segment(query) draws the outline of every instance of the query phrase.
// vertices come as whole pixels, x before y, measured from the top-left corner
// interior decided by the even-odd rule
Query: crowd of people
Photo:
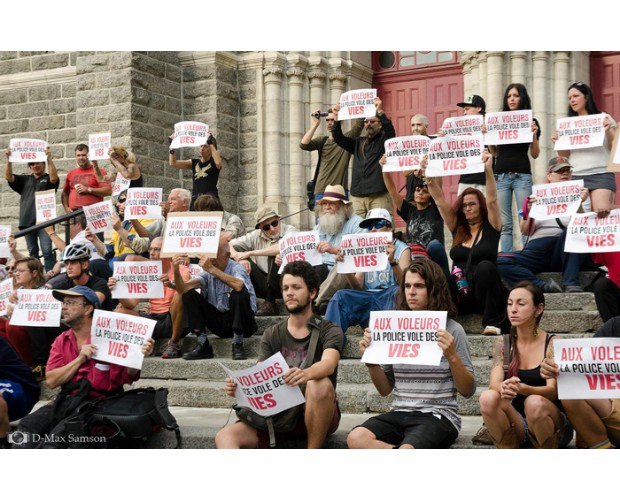
[[[396,137],[395,129],[379,97],[374,98],[375,116],[355,120],[345,134],[337,103],[326,113],[327,135],[316,135],[323,114],[317,110],[299,148],[318,152],[319,160],[311,193],[321,263],[290,262],[281,269],[280,239],[297,231],[272,206],[260,206],[254,215],[254,230],[247,231],[240,217],[223,209],[217,186],[222,164],[215,137],[208,135],[196,158],[179,160],[175,149],[169,149],[169,166],[192,171],[192,189],[173,188],[161,206],[161,218],[124,220],[128,189],[147,185],[133,153],[117,145],[109,150],[110,174],[89,160],[87,144],[75,147],[76,168],[68,172],[60,200],[67,214],[110,197],[117,175],[130,183],[113,198],[112,237],[107,241],[91,231],[83,214],[69,219],[68,243],[50,226],[26,236],[28,256],[19,253],[14,237],[9,238],[10,257],[2,270],[16,289],[51,289],[62,304],[62,324],[56,327],[14,326],[9,322],[19,294],[11,294],[5,317],[0,317],[0,446],[5,445],[10,421],[28,414],[39,397],[37,379],[53,389],[86,377],[92,385],[93,397],[115,391],[139,378],[139,371],[95,362],[89,336],[95,308],[156,320],[153,339],[166,339],[159,353],[163,359],[205,360],[215,357],[208,333],[232,340],[232,360],[247,360],[244,339],[258,332],[256,317],[278,315],[280,299],[288,312],[286,319],[262,333],[259,362],[281,351],[290,367],[283,381],[303,389],[306,401],[293,434],[306,436],[309,448],[320,448],[341,420],[336,395],[337,372],[349,326],[366,328],[358,349],[363,353],[371,344],[370,311],[447,311],[447,326],[435,333],[442,355],[439,366],[367,364],[370,378],[381,396],[393,395],[392,409],[353,429],[346,440],[350,448],[449,448],[460,432],[457,394],[470,398],[477,388],[465,330],[457,321],[462,314],[480,313],[482,335],[497,336],[490,386],[479,398],[487,435],[498,448],[533,446],[547,448],[566,446],[576,430],[583,447],[620,446],[620,402],[614,401],[559,402],[557,388],[558,369],[553,360],[553,337],[539,328],[547,293],[583,292],[578,273],[588,266],[604,266],[608,274],[592,284],[601,317],[610,324],[620,316],[620,257],[617,253],[577,254],[564,251],[569,217],[538,221],[528,216],[534,203],[531,160],[540,156],[541,129],[536,118],[531,122],[532,142],[486,147],[482,155],[483,172],[461,176],[457,200],[450,204],[440,177],[427,176],[427,158],[417,172],[407,172],[404,196],[385,166],[385,141]],[[598,218],[610,214],[616,189],[614,174],[606,170],[617,123],[605,113],[605,143],[600,147],[561,151],[547,163],[548,183],[583,179],[580,212],[594,211]],[[161,256],[165,224],[170,213],[222,211],[222,228],[215,257]],[[46,162],[29,163],[30,174],[14,174],[7,148],[5,175],[10,187],[21,195],[19,230],[35,226],[35,192],[59,189],[59,177],[49,148]],[[164,297],[145,300],[111,298],[119,279],[114,275],[115,262],[161,262]],[[394,235],[386,247],[387,263],[383,270],[339,274],[343,237],[362,233]],[[215,439],[217,448],[261,447],[272,436],[241,420],[221,430]],[[568,117],[600,113],[589,86],[581,82],[570,85]],[[531,110],[527,88],[517,83],[505,88],[503,111]],[[21,419],[24,431],[53,432],[48,407]],[[456,104],[467,115],[486,115],[483,97],[474,95]],[[417,114],[411,117],[411,135],[442,137],[445,131],[429,136],[427,116]],[[520,212],[521,251],[513,247],[513,195]],[[561,271],[563,285],[538,277],[547,271]],[[182,339],[189,335],[197,337],[193,349],[184,353]],[[395,234],[395,212],[405,221],[405,234]],[[234,397],[237,385],[228,378],[225,391]],[[144,355],[153,355],[155,344],[152,340],[143,346]],[[18,404],[13,390],[18,384],[23,397]],[[446,249],[445,228],[451,235],[451,247]],[[596,432],[583,428],[595,419]],[[311,349],[315,359],[303,359]]]

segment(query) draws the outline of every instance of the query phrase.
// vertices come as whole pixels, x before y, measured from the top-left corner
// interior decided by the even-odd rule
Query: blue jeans
[[[51,270],[56,263],[56,255],[52,247],[52,243],[50,238],[47,234],[44,229],[40,229],[39,231],[31,233],[25,236],[26,243],[29,254],[32,257],[39,258],[39,241],[40,243],[40,247],[42,251],[44,259],[44,267],[46,272]]]
[[[502,223],[501,240],[501,252],[508,252],[512,251],[513,237],[513,217],[512,208],[513,192],[516,199],[518,210],[522,209],[525,198],[529,196],[532,192],[532,174],[510,173],[495,174],[497,189],[497,193],[501,214]],[[523,237],[523,244],[527,240]]]

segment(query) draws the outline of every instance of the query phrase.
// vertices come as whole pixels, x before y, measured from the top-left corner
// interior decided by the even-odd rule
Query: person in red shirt
[[[78,167],[70,171],[67,176],[62,193],[61,200],[66,213],[73,211],[82,207],[87,206],[103,201],[104,197],[112,195],[112,188],[110,184],[105,182],[99,183],[96,178],[93,165],[89,162],[88,155],[89,149],[86,144],[78,144],[75,149],[75,156]],[[106,172],[100,169],[103,175],[107,175]]]

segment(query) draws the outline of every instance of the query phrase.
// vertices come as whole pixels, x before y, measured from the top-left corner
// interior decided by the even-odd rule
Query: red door
[[[373,84],[383,102],[384,110],[395,126],[397,136],[410,135],[410,121],[412,116],[419,113],[429,117],[429,134],[433,135],[442,124],[445,118],[462,114],[456,104],[463,100],[463,83],[462,70],[457,61],[456,52],[373,52],[373,68],[375,72]],[[443,178],[444,191],[450,203],[457,197],[458,176]],[[405,195],[406,178],[401,173],[394,175],[396,185]],[[405,227],[404,221],[397,216],[396,227]]]
[[[597,103],[600,110],[604,111],[612,116],[617,122],[620,118],[620,52],[592,52],[590,63],[591,87]],[[620,207],[620,173],[616,173],[616,184],[617,188],[615,202],[615,207]]]

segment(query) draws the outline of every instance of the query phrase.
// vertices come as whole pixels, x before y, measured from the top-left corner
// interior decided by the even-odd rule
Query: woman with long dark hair
[[[573,180],[583,179],[585,188],[589,189],[592,209],[600,217],[605,217],[613,207],[613,201],[616,190],[615,173],[606,171],[617,124],[609,114],[599,111],[590,87],[582,82],[577,82],[570,85],[568,91],[568,97],[569,103],[567,115],[569,117],[593,115],[603,113],[605,117],[603,122],[605,133],[603,145],[595,147],[558,151],[558,155],[568,157],[573,168]],[[556,130],[551,137],[554,142],[559,138]]]
[[[497,146],[489,146],[495,157],[495,164],[494,169],[497,186],[497,193],[503,226],[500,240],[502,252],[511,252],[513,245],[513,193],[516,200],[517,207],[522,207],[524,200],[532,193],[532,175],[529,155],[535,160],[539,155],[540,151],[539,138],[541,133],[538,121],[533,119],[531,127],[533,134],[533,139],[531,143],[506,144]],[[519,83],[511,83],[506,89],[504,94],[502,111],[532,110],[531,102],[525,86]]]
[[[565,447],[572,438],[572,429],[564,415],[557,397],[557,383],[555,379],[544,379],[540,374],[540,366],[547,353],[552,336],[539,327],[545,306],[544,292],[530,282],[524,281],[517,284],[509,293],[507,309],[511,325],[511,333],[498,341],[495,346],[489,389],[480,395],[480,409],[490,437],[498,448],[515,448],[533,446],[539,448],[552,448]]]

